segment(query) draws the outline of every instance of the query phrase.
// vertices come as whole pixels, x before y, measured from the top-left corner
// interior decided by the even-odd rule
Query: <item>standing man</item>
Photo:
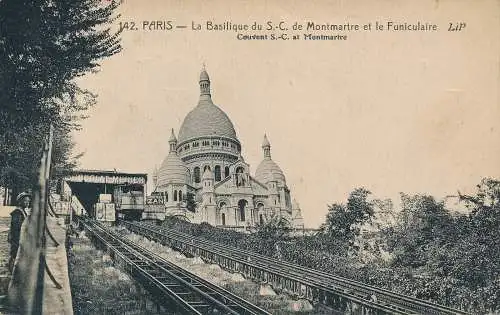
[[[31,196],[28,192],[23,192],[17,196],[16,200],[17,206],[11,213],[11,221],[9,235],[10,250],[9,269],[12,272],[18,249],[20,240],[21,228],[22,224],[26,218],[30,215],[31,211]]]

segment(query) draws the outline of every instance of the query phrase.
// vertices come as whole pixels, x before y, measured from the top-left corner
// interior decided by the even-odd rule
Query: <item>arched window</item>
[[[216,165],[214,171],[215,169],[215,181],[217,182],[221,180],[221,167],[218,165]]]
[[[229,168],[230,167],[226,166],[224,171],[224,175],[226,179],[230,174],[228,173],[230,173]]]
[[[196,183],[200,183],[200,169],[199,167],[195,167],[194,170],[194,182]]]
[[[239,166],[241,167],[239,167],[236,169],[236,173],[243,173],[244,170],[243,167]]]
[[[257,210],[260,214],[261,213],[264,211],[264,205],[262,203],[258,203],[257,206]]]
[[[174,190],[174,201],[177,201],[177,190]]]
[[[168,192],[165,192],[165,201],[168,202]]]
[[[245,221],[245,207],[247,203],[247,201],[245,200],[240,200],[238,203],[240,217],[240,221]]]
[[[179,202],[180,201],[182,201],[182,191],[179,190],[178,195]]]
[[[209,165],[205,165],[203,171],[206,171],[208,168],[209,172],[211,169]]]
[[[225,226],[226,225],[225,218],[225,214],[223,213],[222,212],[221,217],[222,225]]]

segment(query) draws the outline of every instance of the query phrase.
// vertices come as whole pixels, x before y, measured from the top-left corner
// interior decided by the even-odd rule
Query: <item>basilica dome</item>
[[[218,136],[230,138],[237,141],[236,133],[233,124],[224,111],[223,111],[212,102],[210,92],[210,81],[207,73],[204,69],[200,75],[200,85],[201,93],[199,103],[185,118],[179,131],[178,143],[181,144],[190,139],[211,136]]]
[[[237,140],[234,126],[226,114],[217,106],[210,102],[200,102],[186,117],[179,131],[179,144],[189,139],[210,136],[218,136],[225,137]]]
[[[286,183],[285,177],[283,172],[279,166],[271,159],[265,159],[257,166],[256,174],[255,178],[260,182],[266,184],[271,181],[276,181],[283,184]]]
[[[182,161],[177,155],[171,153],[165,158],[160,167],[158,175],[158,185],[161,186],[170,183],[187,183],[189,178],[189,173],[188,169]]]
[[[262,146],[264,153],[264,158],[257,168],[255,177],[260,183],[266,184],[271,181],[277,181],[278,183],[285,184],[286,182],[284,174],[280,167],[271,159],[271,154],[270,147],[271,147],[266,135],[265,134]]]
[[[173,130],[169,141],[170,145],[170,151],[166,158],[163,161],[158,172],[158,186],[165,185],[171,183],[179,183],[184,184],[189,182],[190,177],[189,170],[185,164],[177,154],[175,148],[177,141],[174,134]]]

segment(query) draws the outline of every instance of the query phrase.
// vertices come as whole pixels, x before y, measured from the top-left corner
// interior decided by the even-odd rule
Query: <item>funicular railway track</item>
[[[211,259],[207,252],[218,256],[219,261],[231,260],[237,264],[257,268],[266,273],[267,278],[269,274],[280,276],[295,282],[305,284],[309,288],[316,289],[316,293],[320,292],[319,297],[315,297],[316,301],[329,306],[338,306],[339,297],[353,301],[361,305],[366,309],[370,310],[370,314],[469,314],[465,312],[412,297],[407,296],[352,280],[277,259],[213,242],[169,229],[150,224],[123,221],[119,222],[132,231],[159,242],[171,246],[196,248],[197,252]],[[376,296],[376,301],[371,297]]]
[[[271,314],[264,310],[237,296],[228,291],[213,284],[189,272],[162,258],[140,245],[124,238],[115,232],[95,221],[79,219],[79,221],[87,232],[89,237],[106,247],[111,257],[127,271],[131,276],[142,284],[152,295],[157,303],[170,310],[174,308],[178,313],[191,314]]]

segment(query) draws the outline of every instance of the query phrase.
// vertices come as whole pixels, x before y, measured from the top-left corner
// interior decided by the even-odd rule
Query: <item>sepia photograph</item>
[[[91,0],[0,0],[0,314],[295,314],[500,314],[500,43],[500,2],[496,0],[367,0],[263,1]]]

